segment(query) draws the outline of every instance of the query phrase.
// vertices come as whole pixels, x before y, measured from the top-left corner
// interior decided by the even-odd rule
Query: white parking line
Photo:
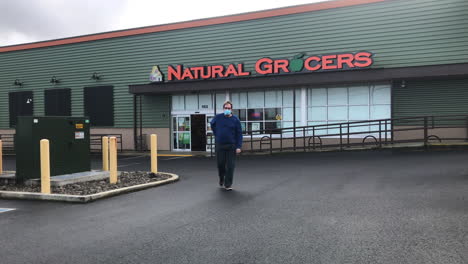
[[[126,160],[140,158],[148,156],[146,155],[142,155],[140,156],[135,156],[131,157],[121,158],[118,160]]]
[[[171,160],[176,159],[187,158],[184,156],[180,157],[176,157],[164,159],[162,160]]]
[[[11,211],[16,210],[15,208],[0,208],[0,213]]]
[[[143,164],[141,163],[129,163],[131,164],[119,165],[118,164],[118,168],[126,167],[136,165]]]

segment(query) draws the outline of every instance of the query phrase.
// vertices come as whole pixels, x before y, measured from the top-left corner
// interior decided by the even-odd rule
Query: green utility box
[[[50,157],[50,175],[53,176],[81,172],[90,171],[90,140],[89,119],[82,117],[51,117],[29,116],[22,116],[18,118],[14,142],[16,155],[16,181],[21,183],[29,179],[35,179],[40,178],[41,174],[40,159],[40,139],[49,139]]]

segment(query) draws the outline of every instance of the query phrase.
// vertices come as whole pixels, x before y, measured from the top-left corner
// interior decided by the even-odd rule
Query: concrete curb
[[[174,182],[179,180],[179,176],[175,174],[163,172],[166,174],[171,175],[169,179],[127,187],[89,195],[77,195],[55,194],[47,194],[27,192],[22,192],[0,191],[0,199],[5,199],[35,200],[56,201],[78,203],[86,203],[94,201],[100,199],[114,196],[135,191],[149,188],[166,184]]]

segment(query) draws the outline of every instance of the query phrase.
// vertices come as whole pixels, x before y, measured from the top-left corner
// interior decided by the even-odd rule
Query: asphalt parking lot
[[[16,209],[0,213],[0,263],[269,263],[468,263],[468,151],[442,151],[434,152],[412,151],[368,151],[366,152],[300,153],[281,154],[272,156],[241,156],[238,160],[232,193],[218,189],[214,159],[199,157],[163,157],[159,163],[160,170],[180,174],[181,180],[177,183],[127,194],[87,204],[69,204],[48,202],[0,200],[0,208]],[[149,157],[124,157],[119,160],[119,170],[149,170]],[[14,159],[6,156],[5,169],[14,169]],[[100,168],[99,160],[93,160],[93,168]]]

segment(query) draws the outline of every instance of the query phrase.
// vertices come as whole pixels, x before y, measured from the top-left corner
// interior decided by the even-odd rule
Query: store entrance
[[[206,115],[202,114],[194,114],[190,116],[191,122],[191,144],[192,142],[191,149],[193,151],[206,151],[206,142],[207,144],[206,135]]]

